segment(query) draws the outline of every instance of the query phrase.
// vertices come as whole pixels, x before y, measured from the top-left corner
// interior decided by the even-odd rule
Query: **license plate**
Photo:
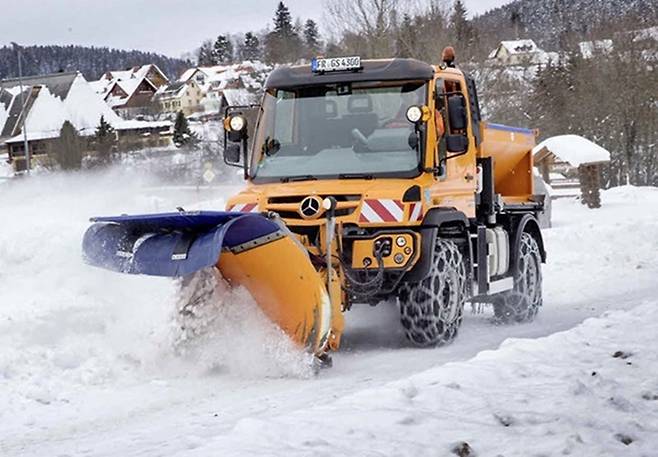
[[[352,57],[324,58],[314,58],[311,64],[313,72],[320,72],[343,71],[361,69],[361,59],[358,55]]]

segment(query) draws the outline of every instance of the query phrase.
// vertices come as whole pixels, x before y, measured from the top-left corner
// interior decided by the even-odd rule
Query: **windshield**
[[[407,82],[394,84],[369,83],[316,86],[301,89],[268,91],[265,96],[260,120],[253,147],[252,177],[261,180],[307,179],[392,176],[407,177],[418,175],[422,152],[422,137],[414,125],[406,119],[406,111],[411,105],[426,105],[426,82]]]

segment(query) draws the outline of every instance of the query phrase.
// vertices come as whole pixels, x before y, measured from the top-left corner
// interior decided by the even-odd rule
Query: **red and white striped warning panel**
[[[377,199],[375,200],[369,199],[363,201],[359,221],[369,223],[392,222],[402,222],[404,215],[404,205],[400,200],[386,199]]]
[[[409,221],[411,222],[415,222],[422,221],[423,217],[423,213],[422,204],[421,202],[415,202],[417,203],[412,203],[409,205],[410,209],[409,210]]]
[[[245,203],[243,204],[239,204],[231,205],[227,207],[227,211],[238,212],[258,212],[258,204],[256,203]]]

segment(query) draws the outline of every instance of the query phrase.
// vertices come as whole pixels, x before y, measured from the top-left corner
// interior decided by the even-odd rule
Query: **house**
[[[604,40],[584,41],[579,43],[579,49],[581,56],[585,59],[589,59],[598,54],[608,54],[613,51],[614,47],[612,39],[602,39]]]
[[[197,112],[201,109],[201,102],[204,97],[204,93],[198,84],[193,78],[185,82],[177,81],[167,86],[163,86],[156,93],[155,98],[159,106],[160,112],[166,115],[171,115],[181,111],[187,116]]]
[[[108,71],[97,81],[90,83],[94,89],[116,113],[125,119],[131,119],[141,115],[154,114],[159,106],[154,101],[154,96],[159,88],[167,85],[169,81],[162,71],[154,64],[149,64],[123,71]]]
[[[48,75],[10,79],[0,81],[0,145],[7,153],[16,171],[26,170],[24,141],[26,135],[31,156],[36,164],[40,162],[47,163],[51,154],[58,145],[61,128],[65,121],[69,121],[83,138],[92,138],[102,116],[115,129],[118,147],[128,147],[140,142],[142,145],[165,146],[171,144],[171,122],[126,121],[120,118],[94,91],[91,86],[79,72],[68,72]]]
[[[197,111],[220,114],[227,105],[238,104],[252,104],[262,90],[264,81],[269,73],[270,67],[258,61],[246,61],[230,65],[221,65],[209,67],[197,67],[186,70],[180,77],[178,82],[188,82],[192,81],[197,84],[203,95]],[[228,97],[224,95],[226,91],[238,91],[228,93]],[[243,100],[249,103],[237,103]]]
[[[544,64],[550,61],[556,62],[560,58],[557,53],[545,51],[538,47],[532,39],[523,39],[521,40],[505,41],[501,41],[497,48],[489,54],[488,58],[491,62],[507,66],[520,66],[536,64]]]

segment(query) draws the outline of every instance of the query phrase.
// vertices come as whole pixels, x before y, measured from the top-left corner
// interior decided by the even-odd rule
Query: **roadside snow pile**
[[[9,178],[13,176],[13,170],[12,166],[8,162],[8,155],[6,154],[0,154],[0,180],[2,180],[2,178]]]
[[[573,167],[577,167],[582,164],[608,162],[610,161],[610,154],[607,150],[587,139],[577,135],[561,135],[546,139],[532,149],[533,156],[545,149],[555,154],[561,160],[568,163]]]
[[[553,202],[553,211],[552,229],[543,232],[547,249],[548,263],[544,268],[545,307],[549,309],[554,302],[581,303],[580,307],[588,310],[599,309],[602,313],[601,292],[622,294],[627,298],[641,299],[649,288],[655,288],[658,275],[658,188],[625,186],[602,191],[602,207],[594,210],[586,209],[577,199],[561,199]]]
[[[588,320],[574,329],[538,339],[507,340],[498,350],[485,351],[468,361],[447,364],[378,388],[364,390],[317,407],[308,408],[268,420],[244,419],[228,434],[213,440],[185,456],[230,455],[300,455],[372,456],[465,455],[518,457],[564,455],[585,456],[654,455],[658,442],[658,353],[655,349],[655,339],[658,334],[658,301],[651,301],[628,312],[614,312]]]

